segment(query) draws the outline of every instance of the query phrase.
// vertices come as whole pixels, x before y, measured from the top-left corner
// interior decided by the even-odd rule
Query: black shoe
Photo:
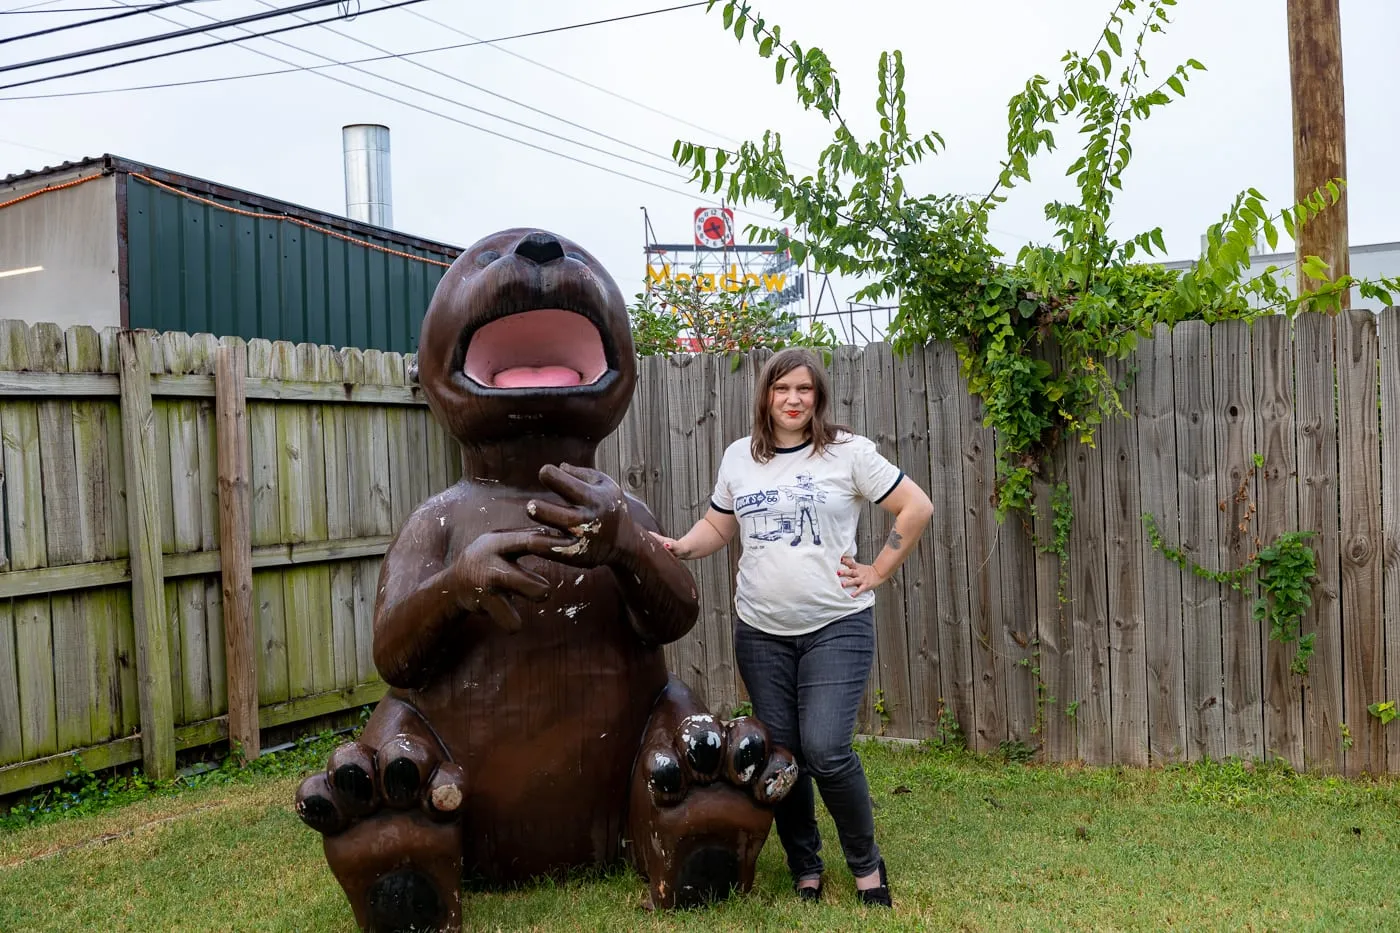
[[[820,901],[822,896],[823,884],[822,879],[818,879],[818,883],[816,887],[802,887],[794,883],[794,888],[796,893],[800,900],[806,903],[816,903]]]
[[[863,890],[857,889],[858,900],[864,905],[869,905],[892,908],[892,902],[884,860],[880,859],[879,872],[880,884],[874,888]]]

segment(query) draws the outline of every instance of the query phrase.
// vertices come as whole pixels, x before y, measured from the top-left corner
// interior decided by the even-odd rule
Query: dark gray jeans
[[[873,611],[867,608],[806,635],[774,636],[739,621],[735,627],[735,655],[757,717],[766,725],[774,741],[793,752],[801,769],[798,780],[788,797],[774,809],[776,825],[794,881],[818,877],[822,874],[821,841],[815,816],[814,781],[834,822],[848,867],[857,878],[877,869],[881,857],[874,839],[874,823],[866,775],[852,745],[857,716],[874,655]]]

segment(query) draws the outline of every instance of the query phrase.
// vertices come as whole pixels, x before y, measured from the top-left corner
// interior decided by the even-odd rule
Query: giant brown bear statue
[[[724,721],[708,714],[680,681],[667,675],[661,647],[687,634],[699,613],[690,573],[647,532],[659,527],[649,510],[593,466],[597,444],[618,426],[630,401],[637,373],[628,315],[617,285],[592,256],[568,240],[540,231],[515,228],[486,237],[458,257],[437,288],[422,325],[418,376],[436,419],[463,445],[464,478],[415,509],[383,560],[374,618],[374,662],[390,688],[358,739],[335,750],[326,769],[303,782],[295,803],[302,820],[322,833],[325,855],[362,928],[373,930],[457,930],[463,874],[499,884],[630,858],[648,881],[653,906],[689,906],[751,886],[755,861],[771,827],[771,806],[787,793],[797,770],[755,719]]]

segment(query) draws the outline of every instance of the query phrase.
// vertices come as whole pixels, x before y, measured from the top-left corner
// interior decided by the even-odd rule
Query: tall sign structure
[[[701,292],[738,292],[747,288],[754,288],[756,300],[770,302],[776,309],[800,316],[807,293],[805,274],[785,252],[776,252],[771,245],[736,244],[734,212],[726,207],[695,208],[693,219],[693,243],[656,243],[648,220],[646,224],[646,283],[648,290],[667,281],[695,282]]]

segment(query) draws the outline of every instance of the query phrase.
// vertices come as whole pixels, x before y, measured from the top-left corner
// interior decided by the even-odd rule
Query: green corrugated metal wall
[[[267,215],[265,219],[231,213],[129,178],[127,197],[129,327],[144,328],[411,352],[416,351],[422,317],[445,268],[363,247]],[[378,245],[442,262],[451,258],[390,240],[367,238]],[[261,213],[251,206],[218,198],[207,199]]]

